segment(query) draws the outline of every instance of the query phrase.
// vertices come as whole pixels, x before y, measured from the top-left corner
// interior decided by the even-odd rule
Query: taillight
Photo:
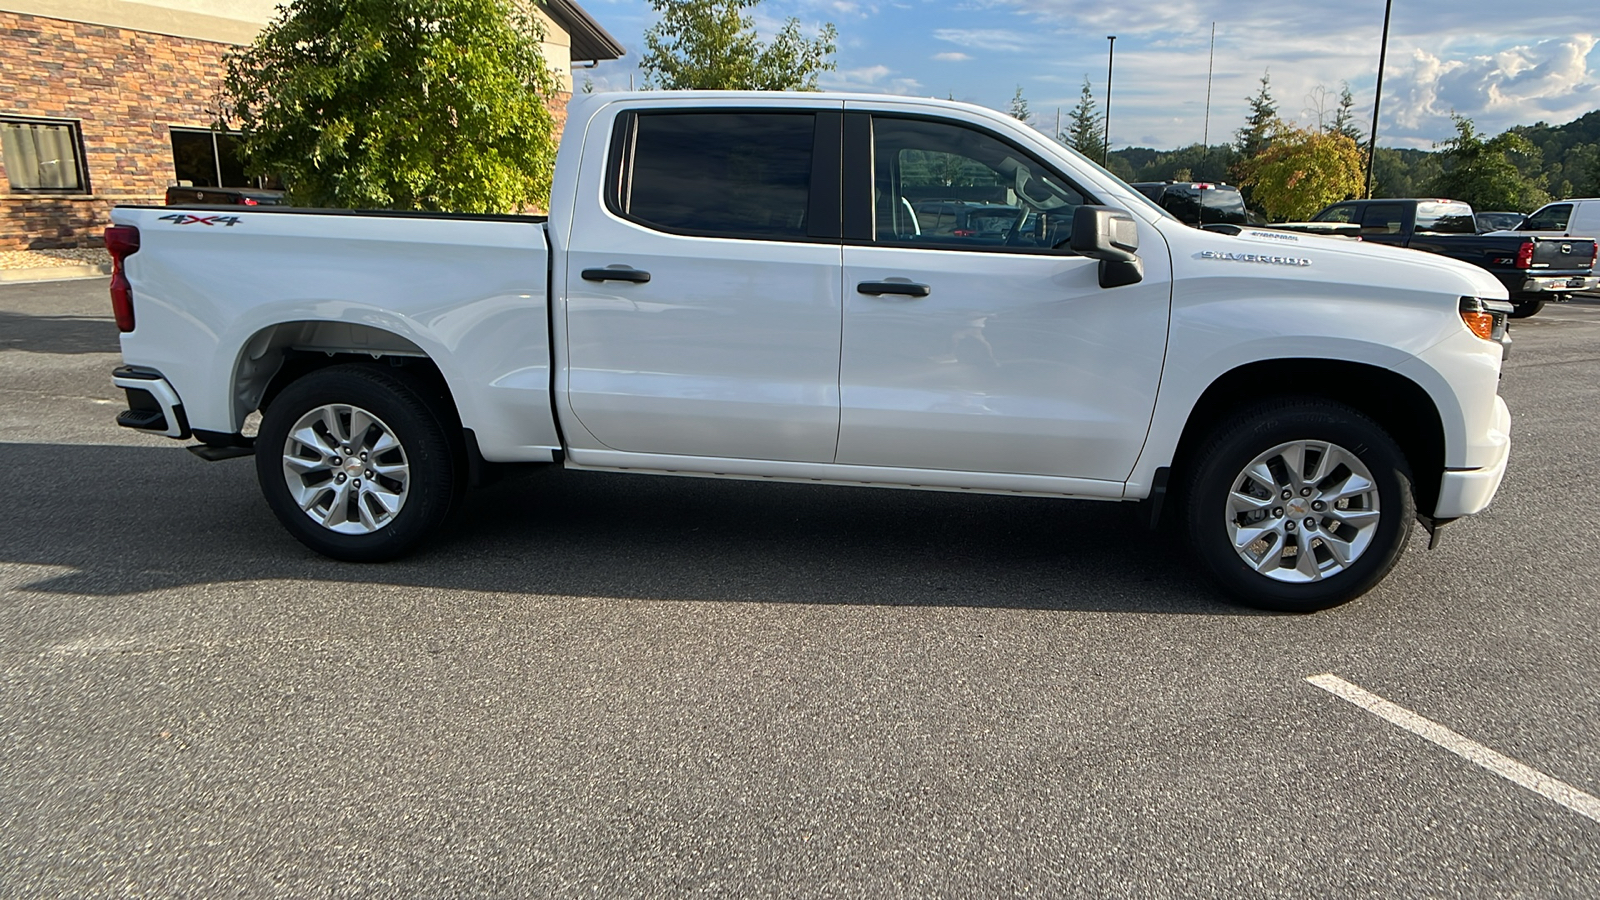
[[[252,198],[247,197],[243,197],[240,201],[242,205],[249,205],[251,206],[258,205],[258,201]]]
[[[1531,267],[1534,255],[1535,244],[1530,241],[1525,241],[1519,247],[1517,253],[1515,267],[1521,269],[1526,269]]]
[[[110,293],[115,320],[119,331],[126,333],[134,330],[135,324],[131,285],[126,276],[124,262],[126,258],[139,250],[140,238],[138,228],[131,226],[113,225],[106,228],[104,237],[106,249],[112,255],[113,267],[110,284]]]

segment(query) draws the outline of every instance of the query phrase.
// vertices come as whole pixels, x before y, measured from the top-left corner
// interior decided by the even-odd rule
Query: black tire
[[[1541,299],[1512,301],[1513,309],[1509,316],[1513,318],[1528,318],[1538,313],[1544,306],[1546,301]]]
[[[1349,407],[1326,401],[1306,399],[1271,402],[1240,411],[1214,430],[1197,451],[1181,500],[1190,546],[1201,565],[1233,600],[1252,607],[1284,612],[1312,612],[1345,603],[1367,592],[1388,574],[1404,551],[1416,513],[1409,469],[1403,453],[1385,431],[1371,419]],[[1249,565],[1234,545],[1231,501],[1235,487],[1250,486],[1260,497],[1268,493],[1245,480],[1245,469],[1259,457],[1283,445],[1304,441],[1331,444],[1353,456],[1370,473],[1376,492],[1377,522],[1363,547],[1347,565],[1319,579],[1295,583],[1277,578],[1301,577],[1292,570],[1266,575]],[[1259,558],[1277,556],[1268,566],[1291,559],[1310,568],[1337,564],[1327,546],[1315,543],[1317,529],[1283,523],[1315,520],[1324,534],[1340,535],[1339,529],[1328,530],[1332,520],[1310,510],[1311,499],[1292,493],[1287,501],[1278,492],[1294,482],[1269,465],[1277,485],[1270,490],[1279,505],[1257,513],[1267,525],[1266,516],[1276,516],[1279,545],[1270,537],[1249,547],[1280,546],[1283,554],[1260,553]],[[1363,511],[1359,505],[1333,513],[1343,515]],[[1370,491],[1360,500],[1334,502],[1370,504]],[[1337,485],[1332,474],[1316,484]],[[1307,482],[1305,489],[1314,493],[1323,489]],[[1297,558],[1302,552],[1310,555],[1309,561]],[[1329,453],[1329,463],[1340,457]]]
[[[315,371],[289,384],[266,408],[255,444],[257,476],[266,501],[285,528],[305,546],[333,559],[360,562],[391,560],[410,551],[446,520],[465,486],[465,465],[454,417],[427,380],[402,370],[357,364],[335,366]],[[312,518],[293,497],[285,461],[290,432],[305,415],[328,405],[357,407],[375,417],[398,442],[407,471],[399,509],[367,533],[340,533]],[[348,521],[350,509],[358,511],[363,498],[359,496],[340,514]],[[334,506],[329,495],[324,494],[326,506]]]

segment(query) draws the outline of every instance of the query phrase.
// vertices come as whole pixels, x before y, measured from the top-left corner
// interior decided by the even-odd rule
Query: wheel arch
[[[460,411],[448,382],[440,367],[424,349],[406,337],[372,325],[322,320],[291,320],[263,327],[241,346],[229,384],[233,418],[236,429],[251,412],[265,407],[289,384],[314,371],[342,364],[356,363],[405,369],[434,387],[459,425]]]
[[[1180,482],[1193,468],[1193,457],[1208,434],[1235,411],[1259,402],[1296,396],[1335,402],[1356,409],[1374,420],[1399,445],[1411,470],[1418,510],[1430,515],[1436,504],[1441,474],[1445,468],[1446,435],[1443,420],[1433,399],[1421,385],[1406,376],[1379,366],[1346,360],[1315,358],[1293,358],[1254,361],[1236,367],[1213,380],[1191,408],[1173,456],[1172,472]],[[1304,373],[1314,368],[1319,377],[1309,384]]]

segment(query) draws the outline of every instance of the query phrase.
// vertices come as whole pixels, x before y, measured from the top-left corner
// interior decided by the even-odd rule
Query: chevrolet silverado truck
[[[1336,233],[1359,236],[1362,241],[1405,247],[1455,258],[1487,269],[1505,285],[1513,307],[1512,318],[1534,316],[1548,301],[1566,301],[1574,291],[1595,290],[1596,241],[1591,238],[1554,237],[1522,233],[1478,233],[1476,216],[1469,204],[1443,199],[1378,199],[1348,201],[1330,206],[1317,213],[1303,230],[1315,231],[1332,227]]]
[[[1488,506],[1508,465],[1510,413],[1499,395],[1505,288],[1476,266],[1389,247],[1250,229],[1231,236],[1191,229],[1092,162],[1003,114],[956,102],[817,93],[647,92],[576,97],[556,161],[548,218],[236,207],[114,209],[106,243],[116,262],[110,288],[125,362],[112,376],[129,398],[118,424],[186,440],[205,458],[252,455],[264,498],[289,533],[315,551],[347,561],[396,558],[436,534],[462,492],[493,465],[543,462],[576,469],[1143,502],[1153,526],[1163,514],[1226,593],[1247,604],[1295,612],[1325,608],[1366,592],[1397,563],[1417,520],[1430,530]],[[996,234],[924,229],[911,199],[948,187],[951,171],[1004,200],[1014,219]]]

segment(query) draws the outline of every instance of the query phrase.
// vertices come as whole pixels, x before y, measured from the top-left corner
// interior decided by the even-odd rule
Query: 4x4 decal
[[[178,225],[202,224],[208,226],[222,225],[228,227],[238,224],[242,220],[237,216],[228,216],[222,215],[202,216],[180,213],[175,213],[159,217],[163,221],[171,221]]]

